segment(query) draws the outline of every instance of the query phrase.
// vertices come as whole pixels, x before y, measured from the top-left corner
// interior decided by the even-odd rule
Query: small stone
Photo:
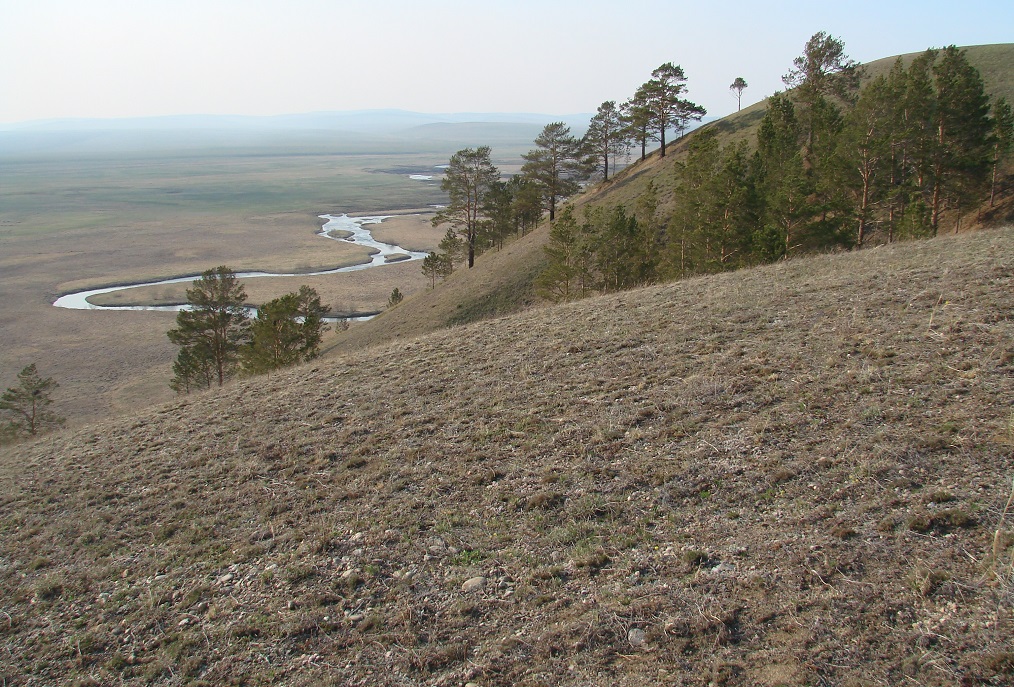
[[[231,573],[226,573],[218,578],[217,581],[220,584],[225,584],[233,580],[235,576]]]
[[[646,641],[646,635],[643,629],[637,628],[631,628],[628,632],[628,642],[634,647],[639,647],[644,645]]]
[[[483,589],[486,584],[486,577],[478,576],[466,580],[462,585],[461,590],[466,593],[469,593]]]
[[[364,538],[365,534],[362,532],[357,532],[351,536],[350,541],[356,542],[360,541]]]

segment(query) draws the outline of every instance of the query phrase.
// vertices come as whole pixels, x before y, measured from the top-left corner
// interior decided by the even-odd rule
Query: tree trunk
[[[933,184],[932,205],[931,224],[933,231],[933,235],[936,236],[938,232],[938,224],[940,212],[941,194],[939,178],[935,178]]]
[[[994,158],[992,169],[991,186],[989,207],[994,207],[996,187],[997,168],[999,161],[999,143],[995,143]]]
[[[869,173],[867,172],[863,177],[863,183],[859,217],[859,221],[857,241],[857,247],[861,248],[865,237],[867,211],[869,200]]]

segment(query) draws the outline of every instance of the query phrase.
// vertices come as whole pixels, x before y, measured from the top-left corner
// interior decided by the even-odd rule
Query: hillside
[[[434,291],[422,294],[372,322],[352,329],[342,339],[337,348],[345,350],[409,334],[416,334],[460,323],[518,311],[538,302],[532,282],[545,265],[542,247],[547,239],[549,227],[545,224],[532,235],[509,247],[506,255],[491,253],[482,256],[475,269],[479,275],[457,273]],[[573,201],[577,206],[592,205],[633,207],[650,182],[657,189],[661,215],[671,214],[673,205],[672,180],[674,167],[685,159],[687,142],[692,135],[670,145],[665,159],[655,153],[619,173],[607,183],[595,185]],[[995,98],[1004,97],[1014,102],[1014,44],[967,46],[968,60],[981,72],[987,91]],[[754,145],[758,127],[766,109],[765,99],[703,128],[716,129],[721,146],[744,140]],[[865,64],[867,79],[889,72],[896,60],[897,55]],[[994,211],[989,218],[993,224],[1014,217],[1014,208],[1009,202],[1000,210]],[[907,64],[918,52],[902,56]]]
[[[0,679],[4,684],[593,685],[1012,684],[1014,513],[1001,516],[1011,488],[1014,435],[1014,230],[1007,228],[793,261],[528,312],[351,353],[0,453]]]

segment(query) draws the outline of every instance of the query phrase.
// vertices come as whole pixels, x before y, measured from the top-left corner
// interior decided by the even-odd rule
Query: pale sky
[[[264,115],[380,108],[396,108],[431,113],[468,112],[533,112],[559,115],[594,111],[604,100],[626,100],[662,62],[680,64],[688,76],[689,97],[717,117],[735,110],[735,99],[727,88],[738,75],[746,79],[745,106],[783,87],[780,80],[811,35],[822,30],[842,39],[850,56],[862,62],[933,47],[1014,42],[1014,3],[1010,0],[934,0],[825,2],[634,0],[85,0],[0,0],[0,123],[71,117],[125,117],[182,114],[235,114]]]

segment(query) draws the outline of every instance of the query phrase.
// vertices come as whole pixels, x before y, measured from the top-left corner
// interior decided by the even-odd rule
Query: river
[[[312,276],[352,272],[394,263],[423,259],[428,253],[406,250],[394,244],[383,243],[374,239],[368,226],[380,223],[391,216],[350,217],[346,214],[338,215],[320,215],[321,219],[327,220],[317,235],[328,240],[342,241],[370,248],[374,251],[369,262],[334,269],[311,272],[295,273],[245,272],[237,273],[237,278],[246,279],[268,277]],[[82,310],[131,310],[178,311],[187,305],[151,306],[101,306],[90,303],[88,299],[93,296],[134,288],[191,282],[201,277],[194,275],[170,279],[106,287],[76,292],[61,296],[52,304],[57,307]],[[408,256],[400,259],[390,260],[394,256]],[[332,232],[340,235],[334,236]]]

